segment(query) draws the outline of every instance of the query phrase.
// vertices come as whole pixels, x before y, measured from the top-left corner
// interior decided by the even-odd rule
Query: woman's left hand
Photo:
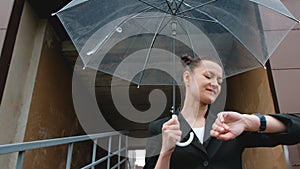
[[[220,112],[217,117],[217,118],[214,123],[210,132],[211,136],[221,140],[230,140],[235,138],[238,136],[245,130],[246,124],[243,118],[244,116],[241,114],[237,112],[228,111],[226,112]]]

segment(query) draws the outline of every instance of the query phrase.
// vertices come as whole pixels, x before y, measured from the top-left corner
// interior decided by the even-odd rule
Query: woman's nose
[[[211,79],[211,86],[215,88],[219,86],[219,84],[217,80],[218,79]]]

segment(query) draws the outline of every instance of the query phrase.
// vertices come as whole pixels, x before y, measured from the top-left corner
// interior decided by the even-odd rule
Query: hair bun
[[[191,56],[187,55],[183,55],[181,58],[181,59],[185,65],[189,65],[192,61],[193,59]]]

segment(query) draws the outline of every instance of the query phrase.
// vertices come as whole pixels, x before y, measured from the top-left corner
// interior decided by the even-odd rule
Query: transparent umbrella
[[[181,72],[183,68],[179,56],[186,53],[195,57],[211,57],[220,61],[224,70],[224,78],[229,77],[264,65],[282,40],[298,21],[279,0],[266,1],[262,0],[137,0],[74,0],[55,13],[62,23],[75,46],[85,66],[113,75],[140,85],[175,85],[181,82]],[[157,76],[157,72],[164,72],[161,76]],[[173,98],[173,108],[175,102]]]
[[[115,73],[116,66],[126,58],[132,52],[143,49],[148,50],[145,56],[140,58],[133,64],[145,69],[152,64],[149,61],[152,49],[162,48],[174,52],[174,44],[171,39],[176,39],[181,43],[200,55],[205,55],[220,58],[225,71],[225,78],[264,65],[275,49],[286,35],[295,25],[298,22],[279,0],[268,1],[260,0],[165,0],[161,1],[151,0],[73,0],[55,14],[57,15],[67,31],[86,67],[90,67],[134,82],[138,84],[160,84],[162,83],[171,84],[173,81],[164,80],[163,82],[151,81],[136,78],[132,79],[131,73],[119,75]],[[119,54],[110,50],[117,45],[123,45],[115,49],[120,50]],[[178,54],[184,52],[177,48]],[[209,40],[205,45],[200,42]],[[106,55],[110,59],[105,59]],[[157,63],[155,58],[153,62]]]

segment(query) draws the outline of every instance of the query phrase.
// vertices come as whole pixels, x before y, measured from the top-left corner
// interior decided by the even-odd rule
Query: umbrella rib
[[[147,2],[143,0],[136,0],[147,5],[154,8],[155,9],[156,9],[164,13],[168,13],[168,12],[163,10],[158,7]],[[169,6],[169,4],[167,5]],[[161,2],[161,4],[162,4],[162,3]],[[169,8],[170,8],[171,7],[169,7]],[[169,12],[169,14],[170,14],[170,13]]]
[[[159,30],[160,29],[162,24],[166,17],[167,13],[165,13],[165,15],[162,19],[157,29],[153,38],[152,39],[151,44],[146,57],[145,62],[143,67],[142,72],[140,76],[140,78],[138,83],[138,87],[139,89],[139,85],[141,84],[142,79],[144,75],[144,71],[146,67],[147,63],[148,62],[151,51],[152,48],[157,37]]]
[[[263,30],[263,27],[262,20],[259,15],[260,15],[259,12],[260,14],[259,10],[259,6],[255,6],[255,9],[254,7],[255,14],[257,18],[257,26]],[[263,48],[264,48],[268,49],[267,44],[266,46],[265,35],[264,30],[262,33],[262,36],[260,36],[260,43],[262,47]],[[268,56],[268,51],[262,50],[262,55],[264,56]],[[265,65],[254,55],[256,60],[264,67]]]
[[[210,1],[209,1],[205,3],[192,7],[186,3],[183,3],[186,5],[190,7],[192,8],[179,12],[178,14],[180,14],[188,12],[201,7],[207,5],[216,1],[218,0],[212,0]]]
[[[83,1],[72,6],[68,6],[74,1],[68,3],[65,7],[62,8],[58,11],[51,14],[51,16],[57,15],[59,13],[67,9],[69,9],[82,4],[88,1],[89,0],[83,0]]]
[[[249,0],[250,2],[255,3],[259,5],[265,6],[264,7],[269,9],[272,10],[273,10],[284,16],[288,17],[288,18],[293,20],[298,23],[300,23],[300,21],[293,16],[287,15],[289,14],[283,13],[283,12],[273,8],[263,3],[257,2],[258,1]]]
[[[131,19],[136,17],[144,12],[145,12],[154,8],[161,11],[161,12],[166,13],[168,12],[162,10],[157,7],[147,3],[148,2],[146,2],[142,0],[137,0],[148,5],[150,6],[146,8],[145,8],[139,12],[135,15],[126,19],[116,26],[115,27],[106,37],[91,50],[87,52],[87,55],[90,55],[95,53],[101,46],[105,41],[111,37],[114,32],[114,30],[127,21]],[[163,4],[162,2],[161,4]]]
[[[199,12],[207,16],[212,19],[211,21],[207,20],[205,21],[213,22],[214,22],[221,25],[221,26],[229,32],[230,32],[231,35],[236,39],[250,52],[252,51],[238,38],[236,34],[233,33],[230,29],[220,22],[215,18],[198,9],[195,9]],[[183,15],[182,15],[179,17],[190,19],[197,20],[201,21],[200,20],[204,21],[203,19],[194,18]],[[255,57],[254,57],[258,62],[260,65],[264,66],[264,65],[261,61],[260,62],[254,54]],[[185,3],[185,5],[190,6],[190,5]]]
[[[182,27],[182,31],[183,29],[187,35],[188,38],[190,42],[193,53],[193,54],[195,58],[195,51],[194,53],[195,49],[194,51],[194,46],[191,40],[189,32],[185,29],[183,27],[181,23],[179,22],[177,23],[181,26],[179,27]]]
[[[148,11],[149,10],[154,9],[150,7],[149,7],[147,8],[146,8],[137,13],[137,14],[127,18],[117,25],[112,30],[106,37],[91,50],[87,52],[87,55],[91,55],[95,53],[102,45],[103,43],[113,35],[115,29],[122,25],[124,23],[131,19],[136,17],[144,12]]]
[[[174,4],[176,11],[178,8],[177,4],[175,0],[172,1],[173,5]],[[176,13],[173,8],[173,14],[177,14]]]
[[[201,13],[206,16],[210,18],[212,20],[204,19],[196,18],[187,16],[185,15],[179,15],[179,17],[190,19],[199,21],[212,22],[219,23],[218,20],[215,20],[217,19],[209,15],[203,11],[200,10],[196,8],[194,8],[190,5],[186,3],[183,4],[189,7],[193,8],[193,10],[195,9],[196,11]],[[216,1],[217,1],[217,0],[213,0],[209,2]],[[183,13],[183,11],[179,13],[179,14]]]
[[[180,8],[183,3],[184,0],[181,0],[180,3],[175,12],[176,15],[177,13],[178,12]]]
[[[172,15],[173,13],[173,12],[172,8],[168,2],[168,0],[165,0],[166,3],[168,7],[171,12]]]
[[[218,21],[214,20],[203,19],[192,17],[187,16],[183,15],[181,15],[177,17],[188,19],[200,21],[206,22],[219,23]]]

